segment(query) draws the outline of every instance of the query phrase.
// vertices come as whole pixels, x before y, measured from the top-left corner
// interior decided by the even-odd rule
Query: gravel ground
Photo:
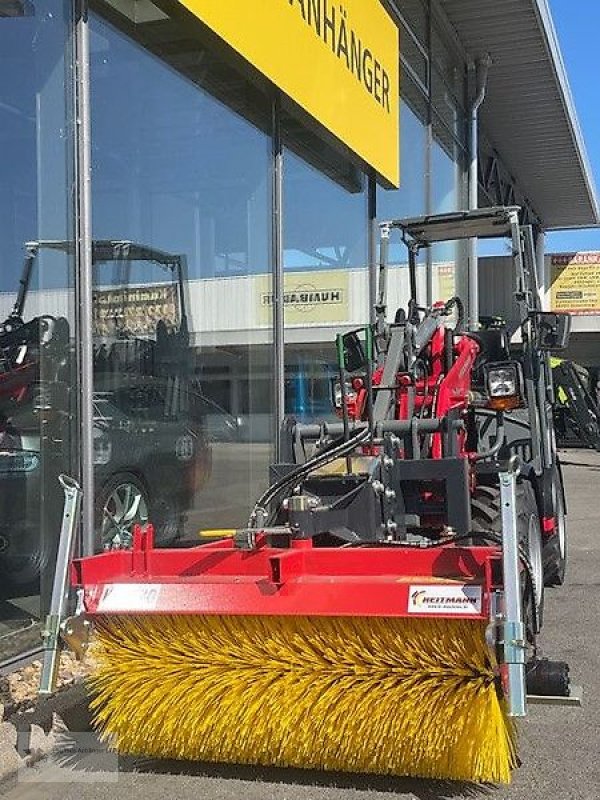
[[[184,800],[347,800],[388,800],[392,796],[405,800],[447,800],[458,797],[503,800],[594,800],[600,799],[600,630],[597,621],[600,614],[600,543],[598,536],[600,481],[600,455],[576,450],[563,453],[569,508],[570,564],[566,587],[548,591],[542,647],[549,657],[569,660],[574,682],[585,686],[583,709],[535,707],[521,727],[521,755],[523,762],[510,787],[491,787],[402,779],[385,779],[376,777],[166,762],[132,761],[122,760],[118,764],[97,745],[74,753],[73,744],[88,731],[89,720],[83,703],[70,722],[65,746],[54,759],[21,772],[18,782],[6,787],[6,800],[160,800],[168,796]]]
[[[4,710],[4,715],[6,719],[15,712],[24,711],[35,706],[39,684],[41,668],[41,661],[37,660],[22,668],[6,676],[0,676],[0,705]],[[86,673],[86,667],[84,663],[78,660],[68,652],[62,652],[60,660],[57,688],[64,688],[71,685],[76,681],[84,677]]]

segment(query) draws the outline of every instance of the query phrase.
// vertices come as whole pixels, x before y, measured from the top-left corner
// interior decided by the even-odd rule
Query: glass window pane
[[[341,327],[365,325],[368,321],[367,216],[366,182],[361,174],[355,170],[355,191],[333,180],[286,148],[284,155],[284,281],[286,388],[286,412],[304,420],[330,418],[333,413],[330,398],[330,381],[335,372],[335,336]]]
[[[427,146],[426,109],[422,103],[407,102],[403,95],[400,106],[400,187],[396,190],[377,189],[377,217],[379,221],[418,216],[426,213],[427,191]],[[406,247],[401,242],[398,234],[394,233],[390,241],[389,256],[390,267],[387,287],[389,318],[391,319],[398,308],[406,309],[410,294]],[[424,302],[425,294],[425,254],[421,252],[418,259],[418,285],[420,301]],[[407,88],[406,79],[403,83],[403,94]],[[411,97],[421,97],[415,92],[411,92]]]
[[[271,393],[271,144],[269,134],[228,106],[243,107],[244,83],[206,51],[192,19],[181,38],[181,21],[155,9],[160,19],[126,20],[129,4],[114,1],[109,23],[97,14],[92,18],[93,232],[97,254],[94,267],[96,444],[96,505],[97,547],[110,546],[129,536],[133,521],[148,519],[154,523],[158,544],[167,545],[179,538],[195,543],[199,529],[242,526],[267,480],[272,436]],[[212,87],[231,88],[227,104],[214,96]],[[175,37],[179,41],[176,54],[163,44]],[[258,109],[251,87],[245,103]]]
[[[463,151],[448,136],[441,141],[434,139],[432,147],[432,189],[433,213],[442,213],[466,208],[466,164]],[[467,242],[463,240],[437,244],[431,247],[432,269],[432,300],[445,300],[457,293],[466,302],[467,294]]]
[[[428,39],[428,2],[423,2],[423,0],[391,0],[401,17],[406,23],[423,47],[426,48]]]
[[[432,104],[434,111],[434,125],[437,137],[444,143],[451,137],[457,140],[460,145],[466,146],[466,114],[442,77],[435,68],[432,72]],[[452,145],[447,145],[447,149],[451,149]]]
[[[464,108],[466,107],[466,79],[465,64],[463,60],[451,45],[447,44],[442,34],[434,27],[432,34],[432,59],[434,63],[434,70],[438,71],[439,76],[442,76],[457,102]]]
[[[72,232],[73,158],[70,82],[70,5],[58,0],[33,0],[11,4],[11,13],[0,17],[0,321],[0,384],[0,662],[40,645],[40,620],[47,613],[62,512],[63,494],[57,479],[62,471],[76,476],[76,392]],[[21,277],[26,290],[19,300],[17,296]]]
[[[427,148],[427,131],[424,117],[414,110],[414,106],[402,99],[400,105],[400,187],[395,190],[387,190],[377,187],[377,216],[379,220],[416,216],[426,213]]]
[[[427,92],[429,81],[429,61],[426,48],[417,41],[405,25],[400,24],[400,49],[403,72],[408,70],[420,85]]]
[[[351,193],[287,150],[285,154],[284,189],[284,265],[287,270],[307,270],[364,268],[366,264],[366,194],[362,188],[365,182],[361,179],[359,184],[361,191]]]

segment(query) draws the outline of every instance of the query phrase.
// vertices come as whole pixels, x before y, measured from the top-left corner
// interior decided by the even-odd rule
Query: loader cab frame
[[[542,311],[536,267],[534,240],[531,226],[520,224],[518,207],[492,207],[473,211],[386,221],[380,224],[381,238],[379,273],[380,286],[377,310],[377,323],[381,337],[386,329],[386,306],[385,299],[387,262],[390,236],[397,229],[408,251],[408,264],[410,276],[410,295],[409,308],[417,307],[416,278],[416,259],[419,252],[435,243],[464,239],[493,239],[503,237],[510,241],[513,268],[516,278],[516,299],[520,317],[520,360],[522,364],[528,421],[531,433],[531,454],[530,465],[538,477],[555,467],[553,411],[554,396],[549,354],[563,350],[568,344],[570,329],[570,315]],[[477,330],[470,330],[472,334],[477,335]]]

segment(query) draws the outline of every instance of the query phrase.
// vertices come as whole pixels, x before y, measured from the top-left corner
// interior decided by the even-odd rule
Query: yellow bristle
[[[92,679],[92,709],[103,738],[121,753],[190,760],[260,764],[484,782],[508,782],[516,760],[514,727],[504,713],[486,648],[483,624],[460,620],[388,618],[205,616],[168,616],[107,617],[99,621]]]

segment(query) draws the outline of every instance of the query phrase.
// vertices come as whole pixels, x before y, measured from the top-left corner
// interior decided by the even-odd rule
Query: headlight
[[[517,371],[515,366],[493,369],[488,372],[488,392],[490,397],[503,397],[513,395],[517,393]]]
[[[500,410],[508,410],[522,405],[522,376],[520,364],[514,362],[503,363],[486,365],[485,370],[486,389],[490,407]]]

